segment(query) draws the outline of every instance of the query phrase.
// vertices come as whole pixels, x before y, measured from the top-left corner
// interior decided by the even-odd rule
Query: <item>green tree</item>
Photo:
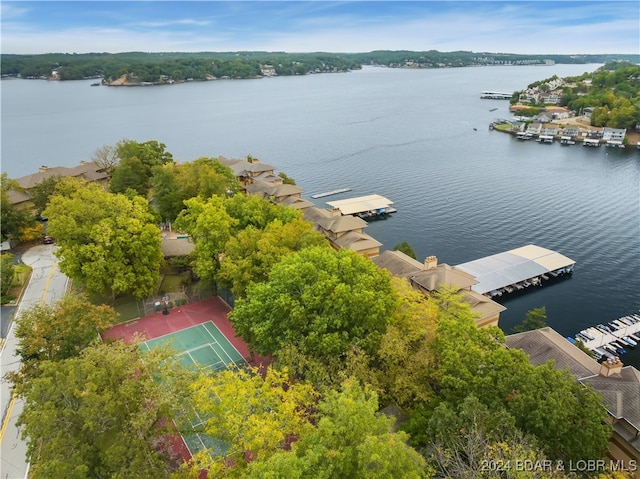
[[[276,205],[267,200],[254,195],[249,195],[237,194],[223,202],[229,215],[237,220],[236,229],[241,230],[251,226],[261,230],[265,228],[268,224],[277,219],[283,223],[287,223],[295,219],[302,218],[302,214],[296,209],[282,205]]]
[[[438,309],[434,302],[426,300],[423,294],[413,289],[405,278],[393,278],[393,285],[397,300],[393,315],[376,354],[378,374],[384,400],[393,402],[401,406],[408,407],[421,401],[432,399],[434,394],[429,385],[435,361],[431,346],[434,339],[438,318]]]
[[[0,181],[0,219],[1,239],[3,241],[9,238],[19,238],[22,229],[27,227],[34,222],[33,216],[28,212],[17,209],[10,199],[10,190],[20,191],[21,189],[15,180],[9,179],[6,173],[2,173]]]
[[[414,250],[409,243],[405,241],[394,246],[393,250],[401,252],[414,259],[416,259],[416,254]]]
[[[504,348],[504,334],[496,327],[477,328],[468,314],[451,315],[454,308],[449,308],[445,317],[441,316],[433,346],[437,367],[432,378],[433,387],[438,391],[439,399],[455,406],[462,400],[472,394],[493,412],[504,409],[515,418],[516,426],[526,434],[535,436],[540,442],[540,448],[549,458],[575,461],[604,456],[611,427],[605,424],[607,417],[600,395],[590,388],[583,387],[567,370],[557,370],[551,363],[538,366],[530,365],[528,356],[521,350]]]
[[[189,234],[195,243],[195,248],[192,254],[194,261],[194,270],[201,278],[214,281],[220,267],[220,258],[224,251],[224,246],[231,236],[232,229],[238,222],[226,212],[223,197],[213,196],[206,200],[199,197],[189,199],[185,201],[186,208],[180,213],[175,223],[176,228]]]
[[[30,198],[39,214],[45,209],[49,201],[50,197],[56,193],[56,189],[62,178],[60,175],[53,175],[43,180],[29,190]]]
[[[98,344],[84,349],[79,356],[57,361],[41,361],[37,377],[15,390],[26,401],[18,423],[27,442],[27,458],[31,464],[30,475],[33,479],[60,477],[75,479],[98,477],[154,479],[168,477],[168,463],[162,452],[162,443],[169,431],[167,418],[174,417],[183,386],[178,375],[172,377],[169,373],[178,367],[169,363],[171,353],[155,350],[146,354],[142,361],[137,345],[111,344]],[[152,378],[164,378],[157,382]]]
[[[290,437],[297,436],[310,427],[308,413],[316,399],[316,394],[310,385],[292,382],[285,371],[281,372],[269,367],[263,376],[256,370],[230,369],[201,376],[192,386],[194,408],[203,417],[207,417],[204,427],[205,433],[226,443],[230,448],[209,473],[213,476],[218,475],[227,463],[232,460],[235,469],[244,469],[248,453],[253,460],[265,460],[282,448]],[[205,451],[201,459],[210,462]]]
[[[475,397],[469,395],[455,410],[447,403],[440,404],[429,422],[428,428],[430,439],[424,453],[429,462],[433,463],[438,472],[437,477],[461,479],[465,478],[474,479],[480,478],[503,477],[507,479],[558,479],[567,477],[562,470],[558,470],[535,445],[535,441],[522,435],[515,425],[512,417],[504,411],[493,413]],[[536,464],[538,467],[524,468],[526,464]]]
[[[249,226],[229,239],[225,246],[225,253],[221,261],[221,267],[218,277],[222,283],[230,287],[236,298],[244,297],[248,285],[252,282],[263,282],[267,280],[269,272],[274,265],[287,255],[307,247],[325,245],[327,240],[323,235],[313,230],[311,223],[301,219],[296,219],[284,225],[280,220],[275,220],[267,224],[264,230]]]
[[[12,254],[7,253],[3,253],[0,257],[0,293],[3,298],[8,292],[12,284],[15,272],[15,268],[13,263],[14,257]]]
[[[117,318],[117,313],[110,307],[105,305],[99,306],[93,305],[85,296],[66,295],[53,306],[45,305],[37,305],[23,312],[17,319],[15,329],[15,335],[17,339],[17,353],[21,356],[22,364],[18,377],[13,382],[28,381],[37,375],[38,366],[45,360],[58,361],[78,356],[82,350],[92,343],[99,340],[99,333],[115,323]]]
[[[283,172],[279,172],[278,175],[283,180],[283,184],[285,184],[296,185],[296,184],[295,180],[287,175]]]
[[[120,159],[119,164],[112,173],[110,181],[110,190],[114,193],[125,193],[129,188],[145,198],[149,187],[149,175],[141,160],[136,157]]]
[[[546,319],[547,319],[546,312],[546,306],[541,306],[543,307],[536,308],[527,312],[525,319],[522,323],[513,327],[513,332],[518,333],[543,328],[547,326]]]
[[[116,154],[120,161],[113,171],[111,181],[111,191],[118,193],[123,193],[127,188],[131,188],[137,191],[140,195],[145,196],[149,190],[153,167],[173,162],[172,154],[166,151],[166,145],[153,140],[145,142],[138,142],[126,139],[119,142],[116,146]]]
[[[240,186],[232,170],[214,158],[201,157],[192,162],[188,162],[177,165],[176,172],[177,180],[187,199],[197,196],[201,196],[205,198],[215,195],[223,197],[234,194],[239,191]]]
[[[351,347],[358,346],[368,353],[375,351],[391,317],[394,304],[389,274],[375,266],[371,261],[348,250],[335,251],[328,246],[308,248],[288,256],[272,268],[267,282],[251,284],[247,290],[247,297],[239,299],[230,317],[238,333],[261,354],[272,354],[289,345],[296,345],[303,354],[318,358],[327,358],[344,355]]]
[[[152,167],[151,188],[152,203],[158,211],[162,219],[171,222],[175,220],[179,214],[184,208],[184,200],[187,199],[185,192],[181,187],[176,175],[176,165],[171,163],[165,165]]]
[[[60,193],[52,197],[44,213],[49,219],[48,231],[56,238],[58,247],[55,252],[59,259],[61,271],[85,285],[89,292],[114,295],[128,292],[141,299],[156,291],[160,276],[160,268],[163,262],[160,234],[146,199],[139,197],[129,199],[123,195],[112,194],[104,191],[100,186],[92,184],[80,185],[71,183],[64,183]]]
[[[340,391],[330,391],[318,406],[319,418],[316,427],[303,432],[297,441],[292,444],[291,451],[278,452],[266,461],[256,461],[250,464],[248,477],[263,478],[292,477],[316,479],[343,478],[395,478],[402,479],[430,477],[432,472],[426,466],[424,459],[413,449],[406,444],[407,434],[392,432],[393,419],[377,413],[378,405],[377,395],[369,389],[361,386],[355,381],[346,381]]]

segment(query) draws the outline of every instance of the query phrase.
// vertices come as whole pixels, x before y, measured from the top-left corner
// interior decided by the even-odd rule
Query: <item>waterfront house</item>
[[[607,144],[614,145],[622,145],[626,134],[626,129],[621,129],[604,127],[602,134],[602,140],[607,142]]]
[[[613,429],[609,442],[609,459],[628,465],[640,464],[640,371],[631,366],[625,366],[618,360],[605,361],[601,365],[550,327],[545,328],[507,336],[506,341],[508,347],[521,349],[529,355],[531,364],[537,365],[552,361],[557,369],[567,369],[582,384],[589,386],[602,393],[604,401]],[[640,479],[640,468],[636,468],[634,477]]]
[[[571,139],[573,139],[579,136],[580,132],[579,128],[573,127],[566,127],[561,132],[562,136],[567,137]]]
[[[12,190],[8,192],[11,203],[18,209],[33,209],[33,204],[29,195],[29,191],[46,179],[54,176],[75,178],[84,182],[101,184],[105,188],[109,185],[110,176],[104,169],[94,162],[82,162],[74,167],[65,167],[59,166],[55,167],[41,166],[38,172],[33,174],[28,175],[15,179],[20,189]]]
[[[472,310],[476,315],[475,321],[478,328],[490,325],[498,325],[500,314],[506,308],[487,297],[472,290],[471,287],[478,282],[473,276],[455,267],[445,264],[439,264],[436,256],[428,256],[423,263],[418,261],[399,251],[393,251],[389,250],[372,259],[378,267],[386,269],[394,276],[406,278],[414,288],[428,296],[439,290],[443,285],[454,286],[462,293],[464,300],[470,305]]]
[[[368,225],[367,221],[352,215],[342,215],[339,209],[322,209],[315,207],[311,207],[303,210],[303,215],[305,219],[313,224],[315,230],[321,233],[327,238],[334,249],[338,250],[341,248],[348,249],[370,258],[378,255],[381,243],[365,233],[364,230]]]
[[[243,188],[258,181],[276,184],[281,184],[284,180],[274,173],[275,169],[272,165],[262,163],[257,159],[250,156],[244,159],[228,159],[221,156],[217,158],[219,162],[231,169]]]
[[[542,129],[542,124],[538,122],[533,122],[535,123],[531,123],[527,126],[526,133],[533,135],[538,135],[541,133]]]
[[[252,183],[247,185],[245,188],[247,194],[252,195],[259,196],[264,199],[270,200],[274,203],[279,204],[283,202],[286,198],[301,198],[301,194],[304,190],[296,185],[277,183],[271,183],[261,180],[257,180]]]

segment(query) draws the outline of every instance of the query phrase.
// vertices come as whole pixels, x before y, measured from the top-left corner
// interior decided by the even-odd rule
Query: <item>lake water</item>
[[[455,265],[532,243],[557,251],[577,261],[575,273],[570,279],[506,300],[500,326],[507,331],[523,320],[528,310],[545,305],[549,324],[564,335],[572,335],[584,327],[611,320],[640,309],[640,151],[520,142],[508,135],[487,129],[493,119],[508,117],[508,101],[479,99],[481,90],[514,91],[555,74],[562,77],[595,70],[598,65],[557,65],[528,67],[493,67],[429,70],[406,70],[368,67],[356,72],[237,81],[223,81],[142,88],[89,87],[91,81],[63,82],[4,80],[0,83],[2,99],[2,170],[14,178],[35,172],[40,165],[71,166],[88,159],[99,146],[112,145],[122,139],[162,141],[178,161],[190,161],[202,156],[240,158],[250,154],[295,178],[307,195],[348,187],[352,192],[313,201],[323,207],[324,201],[376,193],[394,200],[398,212],[388,219],[371,223],[366,231],[389,248],[408,240],[420,259],[435,254],[441,262]],[[621,359],[640,367],[640,350],[636,350]]]

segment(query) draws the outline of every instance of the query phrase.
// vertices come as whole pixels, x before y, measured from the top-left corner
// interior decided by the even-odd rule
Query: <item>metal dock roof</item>
[[[380,195],[374,194],[375,195],[370,195],[335,201],[327,202],[331,207],[340,209],[340,210],[343,215],[347,215],[389,208],[393,203],[392,201]]]
[[[476,277],[478,284],[472,286],[473,291],[483,294],[547,273],[574,265],[575,261],[554,251],[531,244],[525,246],[458,265],[456,267]]]

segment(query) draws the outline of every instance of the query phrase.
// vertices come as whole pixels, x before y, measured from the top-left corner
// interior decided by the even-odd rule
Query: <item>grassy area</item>
[[[13,301],[17,301],[22,291],[28,282],[30,278],[32,272],[32,268],[25,264],[21,263],[14,266],[14,275],[11,286],[7,292],[6,297],[11,299]]]
[[[162,294],[161,295],[173,292],[181,292],[184,285],[186,285],[189,279],[189,272],[185,272],[178,274],[168,274],[164,275],[160,285],[158,294]]]

